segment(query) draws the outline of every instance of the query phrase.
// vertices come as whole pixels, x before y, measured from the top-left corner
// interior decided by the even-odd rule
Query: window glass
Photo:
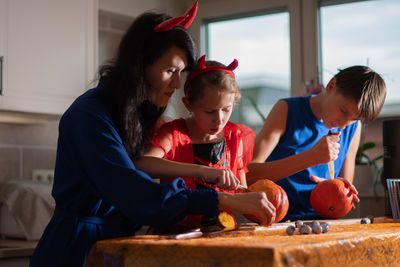
[[[322,66],[322,73],[323,81],[325,85],[333,75],[337,72],[338,68],[344,68],[353,65],[367,65],[380,74],[381,74],[386,83],[387,89],[387,95],[385,105],[400,104],[400,1],[396,0],[381,0],[377,1],[363,1],[331,6],[321,6],[320,12]]]
[[[278,99],[290,96],[290,56],[289,15],[286,11],[272,14],[212,22],[206,23],[207,31],[207,59],[216,60],[227,65],[235,58],[239,61],[239,66],[235,71],[235,75],[241,89],[242,97],[242,101],[236,106],[230,121],[237,123],[243,123],[258,131],[263,123],[262,117],[267,115],[272,107]]]

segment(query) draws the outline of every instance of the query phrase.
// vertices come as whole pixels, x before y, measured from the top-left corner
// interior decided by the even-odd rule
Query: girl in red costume
[[[205,54],[199,60],[195,71],[189,75],[184,86],[185,97],[181,100],[192,115],[185,119],[181,118],[164,124],[160,127],[155,136],[150,142],[150,146],[145,153],[145,156],[157,157],[184,163],[194,163],[220,169],[229,170],[240,180],[240,184],[246,187],[246,165],[251,160],[253,144],[255,136],[254,131],[243,125],[238,125],[229,121],[235,104],[239,101],[241,96],[233,71],[238,65],[237,59],[227,66],[215,61],[205,61]],[[238,190],[221,189],[217,184],[208,182],[201,178],[189,177],[184,177],[186,188],[197,189],[213,188],[219,191],[234,193]],[[181,224],[190,228],[200,226],[201,216],[191,215]],[[161,183],[171,182],[175,177],[161,179]],[[154,170],[158,167],[154,166],[148,166]]]

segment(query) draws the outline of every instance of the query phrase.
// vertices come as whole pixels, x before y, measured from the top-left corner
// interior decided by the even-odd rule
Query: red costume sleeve
[[[173,145],[173,141],[174,121],[170,121],[172,122],[167,122],[158,127],[158,129],[154,130],[153,138],[147,142],[149,144],[155,147],[161,148],[164,152],[164,157],[165,159],[171,148]]]
[[[254,131],[248,127],[244,125],[237,125],[229,121],[225,128],[225,136],[227,145],[227,149],[229,153],[230,163],[230,168],[237,176],[239,170],[243,170],[248,173],[247,164],[252,160],[255,135]]]
[[[241,138],[242,151],[242,155],[243,169],[244,167],[246,173],[248,172],[247,165],[251,162],[253,155],[254,144],[255,138],[255,133],[252,129],[247,126],[242,124],[243,125],[239,125],[242,131]]]

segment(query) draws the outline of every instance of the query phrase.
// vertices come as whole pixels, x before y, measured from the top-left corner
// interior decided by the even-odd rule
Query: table
[[[360,224],[360,219],[334,220],[323,220],[330,225],[329,233],[302,235],[298,233],[292,236],[287,235],[285,229],[291,223],[277,223],[269,227],[253,226],[246,226],[241,229],[203,236],[198,238],[182,240],[171,239],[167,236],[147,235],[99,241],[91,248],[86,267],[102,266],[107,267],[154,266],[188,266],[192,267],[203,266],[296,266],[363,266],[400,266],[400,223],[394,223],[391,218],[375,218],[374,224]]]

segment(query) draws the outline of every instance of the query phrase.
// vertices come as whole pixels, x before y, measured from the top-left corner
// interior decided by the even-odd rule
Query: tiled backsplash
[[[24,125],[0,124],[0,182],[12,179],[17,179],[30,180],[31,178],[33,169],[54,169],[55,164],[57,140],[58,136],[58,120],[54,120],[42,125]]]

